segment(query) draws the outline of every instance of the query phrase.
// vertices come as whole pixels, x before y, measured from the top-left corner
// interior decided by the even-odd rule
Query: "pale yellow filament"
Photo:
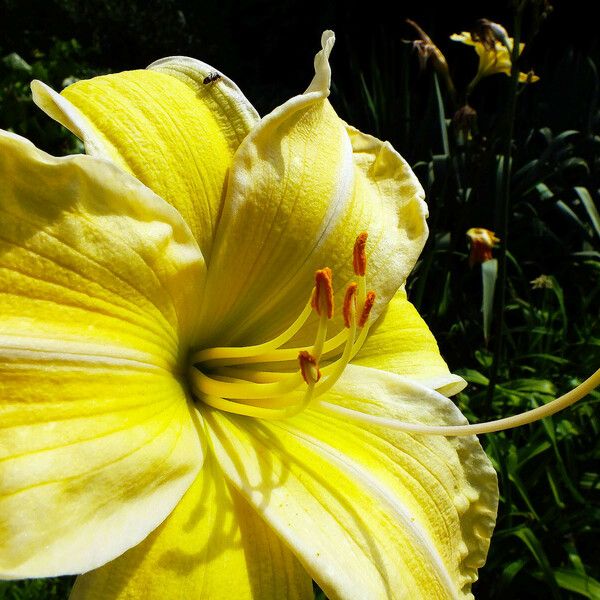
[[[221,396],[232,399],[254,399],[269,398],[286,394],[294,390],[304,382],[299,372],[287,375],[286,378],[278,382],[257,384],[252,382],[242,382],[244,383],[219,381],[206,375],[197,369],[192,367],[189,374],[195,390],[207,395],[216,396]]]
[[[191,363],[198,363],[220,359],[225,359],[229,364],[236,363],[241,359],[261,355],[277,348],[289,341],[302,327],[309,317],[312,311],[310,299],[297,319],[283,332],[273,339],[261,344],[249,346],[233,347],[217,347],[200,350],[191,356]],[[298,357],[296,352],[293,358]]]

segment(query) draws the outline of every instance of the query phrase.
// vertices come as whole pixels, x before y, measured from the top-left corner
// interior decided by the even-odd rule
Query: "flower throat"
[[[217,347],[200,350],[192,355],[189,376],[193,393],[197,400],[211,407],[232,413],[266,419],[280,419],[294,416],[330,389],[341,376],[346,366],[362,346],[368,333],[371,310],[375,301],[375,293],[367,290],[366,276],[367,266],[366,249],[367,233],[363,232],[357,237],[353,250],[353,266],[357,281],[349,284],[346,289],[342,306],[344,329],[328,339],[328,326],[334,315],[334,295],[331,269],[326,267],[315,272],[315,285],[304,308],[294,322],[283,332],[271,340],[261,344],[241,347]],[[304,326],[314,312],[318,316],[318,326],[313,345],[309,347],[283,348]],[[295,369],[281,370],[291,363],[297,365]],[[326,366],[320,366],[324,355],[328,357]]]

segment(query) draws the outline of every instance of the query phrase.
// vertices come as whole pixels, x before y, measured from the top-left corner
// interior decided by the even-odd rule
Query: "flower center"
[[[302,411],[314,400],[329,390],[341,376],[346,366],[364,343],[370,324],[369,316],[375,300],[375,293],[366,289],[366,245],[367,235],[364,231],[357,237],[353,252],[353,266],[357,281],[349,284],[346,289],[342,307],[344,328],[332,337],[328,337],[328,328],[334,313],[334,295],[331,270],[326,267],[315,272],[315,285],[304,308],[294,322],[284,331],[271,340],[257,345],[238,347],[216,347],[200,350],[192,355],[189,375],[192,391],[197,401],[226,412],[266,419],[288,418]],[[312,347],[285,347],[306,323],[313,311],[318,315],[318,327]],[[295,366],[286,368],[290,363]]]

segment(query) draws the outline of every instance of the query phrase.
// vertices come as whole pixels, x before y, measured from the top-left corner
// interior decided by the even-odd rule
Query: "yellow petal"
[[[175,599],[246,600],[313,599],[312,580],[291,553],[278,539],[240,494],[228,484],[211,457],[207,456],[203,469],[180,503],[164,523],[140,544],[112,562],[77,579],[70,600],[132,600]]]
[[[318,584],[332,598],[408,598],[412,600],[438,598],[470,598],[470,587],[486,557],[497,509],[497,485],[495,473],[475,437],[450,439],[437,436],[416,436],[346,421],[323,410],[310,409],[287,421],[258,421],[205,410],[205,421],[218,459],[230,480],[286,541]],[[448,399],[429,389],[392,374],[363,367],[351,367],[325,400],[372,414],[423,423],[465,423],[465,419]]]
[[[451,35],[450,38],[451,40],[463,43],[467,45],[475,46],[476,44],[481,42],[476,42],[473,40],[470,32],[463,31],[459,34],[456,33]]]
[[[473,40],[470,32],[462,32],[459,34],[452,34],[450,37],[451,40],[460,42],[474,47],[478,55],[480,60],[478,68],[478,72],[474,81],[476,81],[482,77],[489,76],[498,73],[502,73],[510,76],[512,63],[509,51],[500,40],[495,42],[495,49],[486,48],[480,41]],[[530,76],[525,73],[519,73],[519,82],[524,83],[533,83],[539,80],[539,77],[533,74]],[[519,56],[523,51],[525,45],[524,43],[519,43]],[[515,39],[509,37],[507,39],[511,47]]]
[[[369,256],[368,286],[378,292],[373,317],[377,315],[402,283],[412,268],[427,236],[422,188],[406,163],[389,145],[347,126],[337,115],[328,101],[329,66],[327,60],[332,44],[332,34],[325,32],[322,52],[317,55],[315,79],[305,94],[293,98],[264,118],[242,143],[234,158],[223,214],[218,226],[207,279],[207,300],[202,318],[207,322],[205,343],[233,344],[254,343],[282,331],[292,322],[306,302],[312,289],[315,270],[327,266],[332,269],[339,307],[347,283],[353,279],[352,250],[357,234],[364,230],[370,234],[367,249]]]
[[[89,570],[107,562],[145,538],[171,511],[200,470],[203,452],[184,389],[177,377],[188,349],[184,332],[193,333],[197,325],[189,304],[202,290],[203,260],[190,232],[177,212],[140,183],[111,164],[84,156],[55,159],[16,135],[0,131],[0,540],[0,574],[1,578],[45,576]]]
[[[521,83],[534,83],[540,80],[539,76],[538,76],[531,72],[532,73],[524,73],[520,72],[518,78],[519,76],[518,81]]]
[[[65,89],[60,96],[39,82],[32,83],[34,99],[41,108],[83,140],[88,154],[109,159],[128,171],[178,209],[190,227],[204,255],[208,257],[215,225],[221,210],[227,174],[233,154],[241,141],[258,120],[258,115],[234,83],[224,76],[204,85],[203,80],[215,71],[207,65],[187,58],[171,58],[159,61],[146,70],[131,71],[80,81]]]
[[[439,352],[437,342],[428,327],[412,304],[408,300],[405,291],[402,287],[396,294],[376,323],[370,330],[368,339],[352,362],[356,364],[376,368],[407,377],[447,395],[453,395],[464,389],[466,382],[461,378],[450,373],[446,364]]]

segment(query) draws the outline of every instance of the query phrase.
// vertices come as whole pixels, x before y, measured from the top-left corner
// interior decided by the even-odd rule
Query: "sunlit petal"
[[[178,378],[189,339],[198,326],[190,302],[201,291],[204,264],[191,233],[177,212],[140,183],[111,164],[88,157],[52,158],[18,136],[0,132],[0,464],[0,575],[4,578],[41,576],[81,572],[99,566],[138,543],[169,514],[193,480],[201,466],[203,451],[184,389]]]
[[[346,285],[354,276],[352,269],[352,250],[357,234],[366,230],[369,234],[369,286],[376,291],[378,299],[373,313],[375,317],[406,278],[422,248],[427,233],[422,188],[406,163],[389,145],[347,126],[337,115],[328,101],[330,72],[327,60],[333,41],[331,31],[323,36],[323,50],[317,55],[315,79],[305,94],[293,98],[264,118],[242,143],[234,158],[228,191],[209,266],[205,312],[207,343],[245,343],[267,339],[290,324],[308,299],[315,270],[327,266],[331,268],[339,306]]]
[[[41,108],[83,140],[88,154],[109,159],[128,171],[178,209],[190,227],[203,253],[209,255],[215,226],[221,210],[227,174],[233,154],[242,140],[258,120],[258,115],[234,83],[225,76],[206,84],[202,83],[214,70],[204,63],[192,59],[175,57],[159,61],[146,70],[131,71],[80,81],[68,87],[59,95],[38,81],[32,84],[34,99]]]
[[[441,355],[435,338],[413,305],[408,300],[405,291],[402,287],[396,294],[379,319],[370,330],[366,342],[353,360],[354,364],[377,368],[410,378],[447,395],[453,395],[462,390],[466,384],[463,379],[451,373]]]
[[[496,475],[475,437],[452,439],[435,436],[412,436],[369,425],[356,425],[315,407],[287,421],[259,421],[207,411],[205,418],[220,463],[235,486],[264,516],[271,526],[284,538],[325,592],[333,598],[468,598],[478,568],[483,564],[494,524],[497,498]],[[464,423],[464,418],[450,401],[433,391],[398,376],[373,369],[352,366],[324,400],[369,413],[423,423]]]
[[[70,600],[147,600],[169,598],[177,599],[244,600],[307,600],[313,598],[312,580],[291,553],[280,541],[242,496],[225,481],[222,474],[211,458],[207,457],[201,473],[168,519],[143,542],[114,561],[96,570],[78,577]]]
[[[510,76],[512,67],[511,54],[506,46],[500,41],[496,41],[493,48],[486,47],[481,41],[473,39],[471,33],[462,31],[460,34],[452,34],[449,39],[474,47],[479,59],[478,70],[476,76],[469,86],[472,87],[483,77],[501,73]],[[519,73],[519,82],[524,83],[533,83],[539,81],[539,77],[532,73]],[[507,37],[506,41],[511,49],[514,41],[513,38]],[[519,43],[519,55],[523,52],[525,45],[524,43]]]

